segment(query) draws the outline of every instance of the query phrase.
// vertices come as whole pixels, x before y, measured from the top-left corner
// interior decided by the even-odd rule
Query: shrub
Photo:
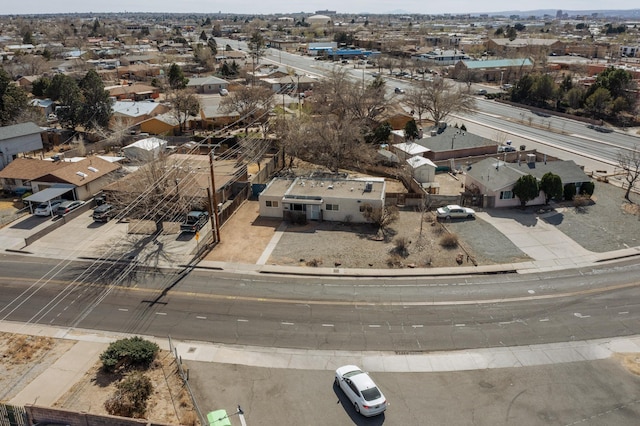
[[[99,356],[102,363],[102,368],[109,373],[121,368],[138,367],[147,368],[154,359],[159,349],[158,345],[152,342],[142,339],[141,337],[135,336],[136,337],[121,339],[108,345],[110,346]]]
[[[580,194],[586,195],[590,196],[593,195],[595,188],[595,184],[591,181],[587,182],[583,182],[581,186],[580,189]]]
[[[440,239],[439,243],[442,247],[450,249],[455,248],[458,246],[458,238],[457,234],[453,233],[445,233]]]
[[[576,195],[575,197],[574,195],[573,203],[574,207],[580,210],[582,209],[590,203],[590,196],[586,195]]]
[[[576,194],[576,187],[574,183],[569,183],[564,186],[564,199],[568,201],[569,201],[573,200]]]
[[[407,237],[397,237],[394,241],[394,247],[393,252],[397,254],[402,257],[406,257],[410,254],[408,249],[411,242],[410,241]]]
[[[310,260],[305,263],[306,266],[312,267],[316,267],[320,266],[323,262],[322,259],[318,258],[313,258],[315,259]]]
[[[106,410],[109,414],[119,416],[141,418],[145,416],[147,405],[147,401],[153,389],[153,386],[150,379],[140,372],[135,372],[128,376],[116,385],[116,391],[104,404]]]
[[[386,260],[387,266],[391,268],[401,268],[403,265],[401,256],[397,255],[398,254],[393,254]]]

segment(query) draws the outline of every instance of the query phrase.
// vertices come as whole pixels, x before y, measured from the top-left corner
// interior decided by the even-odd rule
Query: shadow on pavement
[[[375,426],[384,424],[385,420],[385,413],[371,417],[366,417],[356,412],[354,406],[337,384],[334,381],[332,387],[337,399],[336,404],[341,405],[355,425],[364,426]]]
[[[537,216],[533,208],[525,208],[524,210],[519,208],[502,208],[500,209],[487,209],[486,211],[488,215],[492,217],[499,218],[511,219],[515,221],[524,226],[531,227],[535,226],[537,222]]]

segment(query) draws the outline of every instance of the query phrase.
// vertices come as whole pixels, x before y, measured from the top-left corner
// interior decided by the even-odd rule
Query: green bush
[[[564,186],[564,199],[568,201],[572,201],[574,198],[576,194],[576,187],[574,183],[569,183]]]
[[[142,339],[141,337],[135,336],[136,337],[122,339],[112,343],[109,346],[99,357],[102,362],[102,366],[105,371],[110,372],[123,368],[138,367],[147,368],[154,359],[159,349],[158,345],[152,342]]]
[[[127,417],[141,418],[145,417],[147,406],[147,401],[153,390],[153,386],[150,379],[140,372],[135,372],[119,382],[116,386],[116,390],[112,396],[106,401],[104,405],[107,412],[112,415]]]
[[[595,188],[595,184],[591,181],[587,182],[585,182],[581,184],[580,190],[580,194],[582,195],[586,195],[590,196],[593,195]]]

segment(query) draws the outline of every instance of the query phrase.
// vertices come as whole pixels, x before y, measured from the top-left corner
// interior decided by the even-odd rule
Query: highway
[[[47,283],[41,279],[51,267],[47,262],[31,263],[5,256],[0,263],[4,273],[0,281],[3,291],[0,295],[0,319],[78,328],[163,336],[220,343],[310,349],[426,351],[522,345],[640,334],[640,311],[637,298],[639,267],[632,262],[586,270],[567,271],[560,274],[500,275],[409,279],[349,279],[237,275],[208,270],[196,270],[176,283],[171,273],[141,273],[125,287],[76,281],[83,264],[71,263]]]
[[[608,166],[608,170],[612,172],[618,163],[617,157],[620,152],[626,153],[635,148],[640,147],[640,137],[632,133],[618,130],[611,133],[601,133],[587,127],[587,123],[545,114],[536,114],[526,107],[517,107],[487,99],[482,96],[476,96],[476,112],[472,114],[454,114],[452,118],[476,123],[483,127],[495,130],[492,134],[485,137],[495,136],[497,130],[510,136],[519,137],[528,142],[528,146],[547,147],[560,150],[580,162],[580,157],[596,161]],[[378,68],[365,68],[351,63],[343,65],[337,62],[325,61],[316,61],[312,57],[284,52],[274,49],[266,49],[265,55],[261,60],[284,66],[297,73],[318,77],[326,76],[333,67],[343,67],[349,71],[355,81],[364,80],[370,83],[374,78],[371,73],[378,72]],[[419,82],[389,76],[388,70],[382,70],[381,74],[387,82],[389,95],[394,97],[393,88],[398,87],[408,90]],[[229,44],[234,48],[240,47],[247,52],[246,43],[218,38],[218,46]],[[473,85],[472,91],[478,88],[485,88],[485,86]]]

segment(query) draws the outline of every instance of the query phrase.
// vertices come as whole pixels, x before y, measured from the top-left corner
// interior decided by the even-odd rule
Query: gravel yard
[[[624,198],[624,190],[616,186],[600,182],[595,182],[595,189],[592,199],[594,203],[581,209],[576,209],[570,205],[558,209],[558,214],[546,217],[545,221],[555,226],[561,231],[586,249],[595,252],[606,252],[631,247],[640,246],[640,212],[637,204],[630,204]],[[640,201],[640,196],[632,193],[630,198],[636,202]]]
[[[391,225],[386,240],[380,241],[376,239],[377,229],[370,225],[349,225],[325,222],[311,222],[303,226],[290,224],[269,259],[270,264],[303,266],[312,264],[325,267],[362,268],[417,267],[444,267],[457,266],[461,254],[464,266],[474,258],[478,264],[486,264],[523,261],[528,259],[523,253],[493,227],[480,219],[457,221],[443,225],[434,221],[433,213],[425,213],[421,228],[421,213],[409,210],[401,210],[398,221]],[[445,248],[439,243],[448,230],[458,235],[460,245],[456,248]],[[398,255],[394,241],[404,236],[409,242],[406,255]]]

